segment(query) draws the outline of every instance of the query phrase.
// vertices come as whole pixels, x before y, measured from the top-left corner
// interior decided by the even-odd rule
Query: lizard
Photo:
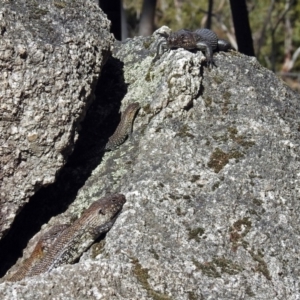
[[[78,259],[86,249],[88,249],[91,245],[101,234],[106,232],[111,228],[119,214],[126,200],[124,194],[114,194],[100,199],[92,203],[88,209],[70,226],[64,224],[54,226],[41,237],[35,246],[33,251],[16,272],[6,278],[7,281],[18,281],[28,277],[34,276],[42,273],[49,272],[53,269],[65,264],[72,263]]]
[[[133,126],[134,119],[137,113],[140,108],[140,104],[138,102],[134,102],[129,104],[121,115],[121,119],[114,133],[110,136],[108,141],[104,147],[99,148],[95,147],[88,152],[77,158],[76,162],[83,162],[90,159],[94,158],[98,154],[102,152],[115,150],[123,143],[128,135],[131,135]]]
[[[214,65],[213,56],[213,51],[216,50],[222,51],[226,51],[233,48],[230,43],[223,39],[219,39],[215,33],[208,29],[204,28],[202,29],[198,29],[194,31],[191,31],[187,29],[182,29],[178,31],[174,32],[169,35],[165,34],[160,34],[166,38],[166,41],[161,41],[158,45],[156,55],[153,60],[153,62],[159,59],[161,51],[162,54],[168,50],[176,48],[182,48],[190,50],[198,49],[205,52],[206,57],[208,66]]]
[[[138,102],[134,102],[134,103],[129,104],[123,113],[121,117],[121,120],[117,128],[105,146],[104,150],[114,150],[125,141],[126,137],[132,133],[133,123],[135,116],[137,112],[140,108],[140,106]]]
[[[53,243],[57,238],[68,226],[67,224],[61,224],[59,225],[55,225],[53,226],[45,233],[42,236],[38,241],[35,246],[29,257],[23,261],[22,265],[18,270],[17,272],[12,275],[8,275],[7,280],[12,281],[16,281],[21,280],[34,264],[35,264],[43,257],[44,257],[47,252]]]

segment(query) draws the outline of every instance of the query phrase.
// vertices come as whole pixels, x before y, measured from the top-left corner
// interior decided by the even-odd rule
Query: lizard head
[[[185,29],[181,29],[181,30],[171,33],[167,39],[168,48],[183,48],[188,49],[190,44],[193,43],[194,39],[193,34],[190,30]]]
[[[105,215],[110,215],[112,219],[114,216],[120,212],[123,206],[126,201],[125,196],[122,194],[114,194],[106,197],[96,201],[96,202],[92,204],[90,208],[94,205],[96,210],[98,210],[98,214]]]
[[[126,200],[125,196],[122,194],[112,194],[114,195],[107,196],[96,201],[92,203],[90,207],[86,210],[80,219],[83,219],[90,220],[91,223],[96,224],[100,223],[99,224],[112,221],[120,212]]]

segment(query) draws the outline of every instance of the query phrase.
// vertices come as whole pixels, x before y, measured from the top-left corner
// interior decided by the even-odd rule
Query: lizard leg
[[[158,43],[157,50],[155,58],[154,56],[153,62],[156,62],[162,54],[168,50],[168,46],[166,41],[162,41]]]
[[[208,66],[213,65],[214,65],[213,56],[213,51],[211,46],[207,43],[203,41],[198,41],[196,45],[196,48],[204,52],[205,52],[206,57]]]
[[[105,233],[110,230],[110,229],[113,225],[116,219],[116,217],[110,221],[106,223],[96,227],[92,228],[89,229],[90,235],[91,233],[94,237],[94,239],[97,239],[101,234]]]

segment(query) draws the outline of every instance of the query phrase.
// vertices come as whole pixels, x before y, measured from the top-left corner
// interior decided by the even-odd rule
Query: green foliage
[[[275,70],[280,72],[286,53],[288,53],[287,43],[288,39],[288,30],[286,26],[290,27],[292,31],[292,43],[291,56],[297,48],[300,42],[300,3],[296,0],[274,1],[274,6],[270,14],[270,19],[269,17],[269,13],[272,1],[268,0],[254,1],[256,0],[248,0],[249,7],[249,17],[252,33],[254,45],[257,57],[261,64],[271,69],[272,69],[272,55],[274,60]],[[259,52],[259,44],[263,29],[264,23],[266,23],[265,36]],[[283,18],[282,16],[288,4],[293,2],[293,4]],[[300,68],[300,62],[294,66],[294,70],[295,70]]]

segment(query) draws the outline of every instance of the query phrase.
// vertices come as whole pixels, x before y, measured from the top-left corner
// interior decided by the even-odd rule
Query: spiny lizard
[[[122,113],[121,120],[117,128],[112,136],[110,137],[108,142],[105,147],[105,150],[113,150],[115,149],[125,141],[126,137],[132,133],[133,122],[136,114],[140,107],[139,103],[135,102],[128,105],[124,112]]]
[[[11,281],[19,281],[26,277],[34,276],[42,273],[51,271],[53,268],[76,261],[82,254],[101,234],[106,232],[111,228],[120,212],[126,200],[124,194],[116,194],[96,200],[71,226],[63,225],[57,225],[53,227],[41,237],[30,256],[15,273],[7,277],[6,280]]]
[[[92,159],[101,153],[107,151],[116,149],[125,141],[126,137],[132,133],[133,123],[138,110],[140,109],[140,104],[136,102],[128,105],[123,113],[122,113],[120,122],[117,128],[114,133],[110,137],[108,141],[104,147],[95,147],[91,149],[86,153],[85,153],[76,159],[77,163],[85,162],[87,160]]]
[[[161,34],[167,39],[165,41],[161,41],[158,45],[156,55],[153,61],[155,62],[165,51],[176,48],[183,48],[189,50],[198,49],[204,51],[207,59],[207,63],[209,66],[214,64],[213,57],[213,51],[215,50],[226,51],[230,49],[233,49],[229,42],[222,39],[219,39],[215,33],[208,29],[205,28],[192,31],[186,29],[182,29],[178,31],[174,32],[169,35],[165,34]]]

